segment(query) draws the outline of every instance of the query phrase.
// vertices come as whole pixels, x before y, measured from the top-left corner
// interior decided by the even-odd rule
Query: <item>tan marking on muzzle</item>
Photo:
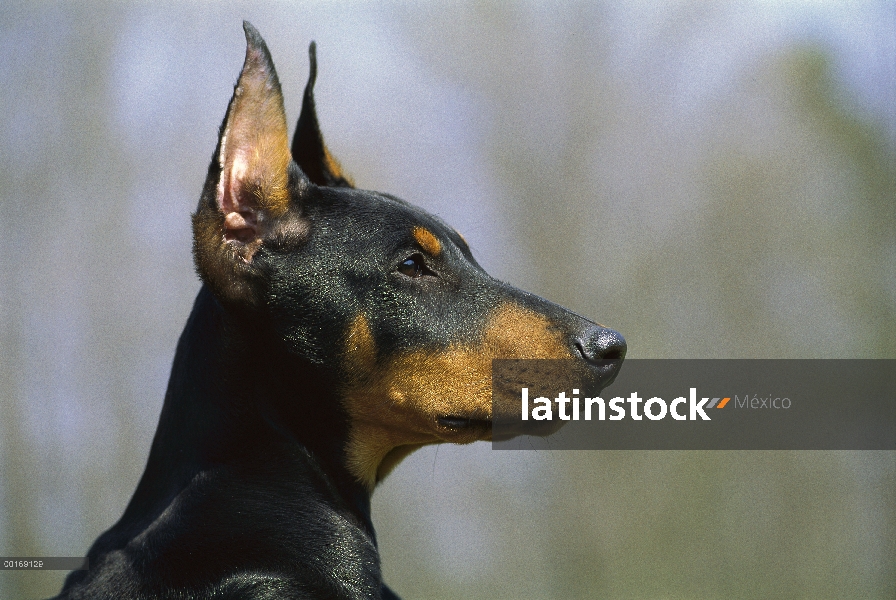
[[[356,478],[371,490],[399,460],[384,460],[395,448],[443,442],[466,443],[488,438],[489,434],[473,428],[469,431],[449,429],[438,424],[439,417],[452,416],[480,420],[491,420],[491,361],[496,358],[527,359],[572,357],[560,329],[542,315],[515,304],[505,303],[493,313],[478,343],[452,345],[442,351],[420,350],[402,353],[383,361],[379,368],[366,370],[367,375],[359,378],[350,375],[343,397],[351,421],[347,453],[349,469]],[[369,364],[366,347],[376,348],[372,336],[367,343],[357,318],[349,329],[346,352],[346,368],[353,373],[361,373],[358,363]]]

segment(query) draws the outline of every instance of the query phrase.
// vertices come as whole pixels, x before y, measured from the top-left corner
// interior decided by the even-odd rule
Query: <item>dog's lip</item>
[[[491,419],[479,419],[466,417],[455,415],[446,415],[438,417],[438,422],[441,426],[456,430],[462,430],[485,429],[491,427]]]

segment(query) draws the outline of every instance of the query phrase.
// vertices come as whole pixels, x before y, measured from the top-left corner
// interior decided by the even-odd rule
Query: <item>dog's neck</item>
[[[223,465],[263,465],[298,460],[318,473],[326,494],[336,497],[374,541],[375,537],[370,517],[370,492],[352,477],[345,466],[344,450],[340,440],[345,440],[346,424],[332,380],[309,365],[301,364],[279,348],[270,347],[277,340],[247,314],[236,318],[223,309],[206,287],[202,287],[179,343],[164,404],[146,471],[122,520],[133,519],[143,520],[161,510],[202,472]]]

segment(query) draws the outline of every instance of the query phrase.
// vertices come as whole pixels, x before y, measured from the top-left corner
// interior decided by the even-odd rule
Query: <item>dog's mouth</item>
[[[465,417],[454,415],[446,415],[438,418],[438,422],[440,426],[456,431],[471,432],[480,432],[485,433],[491,429],[492,422],[488,419],[478,419]]]

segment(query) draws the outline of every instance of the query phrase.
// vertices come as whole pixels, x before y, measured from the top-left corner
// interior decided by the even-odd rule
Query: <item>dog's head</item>
[[[245,63],[229,106],[202,198],[193,219],[195,263],[202,278],[226,310],[262,318],[277,335],[276,345],[338,383],[339,407],[348,423],[347,466],[356,478],[370,487],[407,453],[424,444],[489,439],[493,420],[491,361],[497,358],[568,359],[582,377],[603,388],[613,378],[627,346],[620,335],[558,306],[493,279],[476,263],[464,238],[440,219],[391,195],[355,189],[324,145],[314,108],[315,54],[311,45],[311,71],[294,140],[290,147],[280,87],[267,47],[256,30],[246,22],[247,49]]]

